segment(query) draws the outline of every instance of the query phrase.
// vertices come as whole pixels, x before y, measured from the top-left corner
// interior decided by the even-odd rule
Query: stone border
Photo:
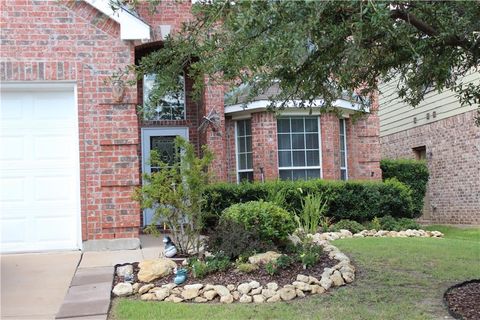
[[[234,302],[247,303],[257,303],[287,301],[297,298],[302,298],[307,295],[320,294],[324,293],[331,288],[342,286],[353,282],[355,278],[355,268],[348,257],[330,242],[338,239],[368,237],[443,237],[443,234],[437,231],[411,230],[402,231],[366,230],[353,234],[347,230],[341,230],[337,232],[307,234],[306,237],[310,237],[315,244],[322,247],[324,252],[328,252],[330,258],[339,262],[331,268],[325,268],[321,276],[320,280],[314,277],[298,274],[296,280],[291,284],[284,285],[281,289],[276,282],[269,283],[264,287],[254,280],[243,283],[237,286],[232,284],[226,286],[200,283],[188,285],[181,287],[172,283],[156,287],[152,284],[141,285],[140,283],[118,283],[112,291],[115,296],[128,296],[134,294],[139,295],[141,300],[148,301],[192,302],[201,303],[210,302],[218,296],[221,303],[229,304]],[[291,235],[290,240],[295,243],[302,241],[297,235]]]

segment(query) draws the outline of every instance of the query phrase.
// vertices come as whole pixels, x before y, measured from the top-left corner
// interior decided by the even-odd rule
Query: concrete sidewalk
[[[47,319],[54,319],[55,316],[64,298],[81,257],[81,251],[74,251],[70,252],[37,253],[23,254],[12,254],[0,256],[1,278],[0,286],[1,290],[0,319],[22,319],[26,320]]]

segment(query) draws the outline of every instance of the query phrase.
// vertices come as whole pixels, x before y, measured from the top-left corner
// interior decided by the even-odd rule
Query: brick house
[[[429,170],[429,179],[421,221],[429,223],[465,224],[480,225],[480,128],[475,125],[474,120],[477,113],[477,105],[461,106],[454,92],[447,90],[440,93],[430,91],[418,107],[414,108],[395,98],[395,84],[391,83],[382,86],[379,98],[380,135],[382,152],[382,157],[394,159],[398,158],[425,159]],[[470,74],[464,79],[465,83],[480,81],[480,75],[477,71]]]
[[[320,114],[318,109],[309,116],[308,111],[289,108],[278,117],[265,111],[267,100],[259,98],[245,109],[237,105],[224,105],[224,86],[208,86],[200,101],[194,101],[187,95],[193,83],[188,79],[183,79],[186,89],[175,98],[169,97],[154,118],[144,119],[137,115],[136,107],[147,98],[152,79],[149,74],[135,87],[127,87],[124,99],[119,103],[114,102],[111,84],[105,82],[115,71],[135,63],[143,55],[160,48],[166,34],[176,32],[184,21],[190,17],[191,1],[162,1],[154,15],[139,7],[137,15],[121,10],[118,15],[111,12],[107,0],[68,1],[1,0],[1,55],[0,72],[2,81],[0,123],[1,226],[2,230],[1,248],[2,252],[81,249],[95,240],[116,240],[122,248],[122,239],[135,239],[144,225],[149,221],[149,211],[142,212],[131,196],[134,189],[141,184],[141,172],[152,172],[147,160],[152,149],[158,149],[168,157],[174,136],[184,136],[199,149],[201,145],[207,145],[216,154],[212,167],[216,180],[235,182],[245,179],[258,181],[282,178],[367,179],[381,179],[380,167],[379,122],[373,105],[371,114],[353,124],[349,116],[356,107],[355,103],[339,99],[337,105],[344,115],[340,119],[334,114]],[[198,131],[204,116],[212,112],[220,116],[219,130]]]

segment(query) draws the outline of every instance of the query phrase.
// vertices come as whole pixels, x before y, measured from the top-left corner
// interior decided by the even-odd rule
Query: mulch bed
[[[280,287],[284,285],[289,284],[296,280],[297,275],[301,274],[315,277],[320,280],[321,276],[325,268],[335,266],[338,262],[337,260],[328,258],[328,253],[323,253],[318,263],[314,266],[308,269],[303,269],[303,265],[300,263],[294,263],[286,269],[279,269],[278,273],[272,276],[267,273],[263,267],[248,274],[236,272],[234,267],[226,271],[213,273],[208,275],[202,279],[193,278],[193,277],[189,271],[187,281],[183,284],[193,284],[197,283],[223,285],[233,284],[237,286],[242,283],[249,282],[253,280],[258,281],[261,285],[265,285],[270,282],[276,282]],[[175,275],[171,275],[152,282],[155,286],[159,286],[173,282]],[[139,270],[138,263],[133,263],[134,271],[134,282],[138,282],[137,275]],[[115,275],[114,280],[114,285],[125,280],[121,277]],[[182,267],[180,262],[178,262],[179,268]]]
[[[472,320],[476,320],[480,319],[480,279],[476,279],[458,284],[448,289],[444,295],[444,300],[452,316],[457,319]]]

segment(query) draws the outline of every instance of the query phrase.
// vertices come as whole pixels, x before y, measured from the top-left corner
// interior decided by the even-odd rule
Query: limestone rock
[[[267,283],[267,285],[266,285],[268,289],[275,291],[278,289],[278,284],[274,282],[269,282],[271,283]]]
[[[203,284],[199,283],[197,284],[185,285],[184,288],[186,290],[195,289],[199,290],[203,288]]]
[[[173,269],[177,266],[173,260],[166,258],[159,258],[157,259],[145,260],[139,263],[139,271],[137,276],[140,282],[149,282],[154,280],[168,275],[172,273]]]
[[[232,295],[235,301],[239,300],[241,295],[238,291],[234,291],[233,290]]]
[[[210,291],[205,291],[203,294],[203,295],[206,299],[210,301],[211,300],[212,300],[218,295],[217,291],[213,290],[208,290]]]
[[[251,288],[250,284],[248,283],[243,283],[239,285],[237,289],[241,294],[248,294],[250,292]]]
[[[171,295],[168,297],[163,301],[178,303],[183,301],[183,299],[175,295]]]
[[[120,266],[116,268],[116,272],[117,276],[125,277],[126,276],[131,276],[133,273],[133,265],[129,265],[131,264],[128,265]]]
[[[353,235],[350,231],[345,229],[342,229],[338,232],[342,235],[340,236],[346,238],[351,238]]]
[[[199,293],[199,289],[195,288],[190,288],[192,289],[186,289],[181,292],[181,295],[184,300],[190,300],[195,298],[198,297]]]
[[[112,291],[115,296],[119,296],[120,297],[124,296],[128,296],[132,294],[133,292],[132,284],[128,283],[118,283],[113,289]]]
[[[259,294],[255,295],[253,295],[253,302],[256,303],[261,303],[265,302],[265,299],[263,295]]]
[[[235,285],[231,284],[229,284],[226,286],[229,291],[234,291],[235,289]]]
[[[224,297],[230,295],[230,290],[228,290],[225,286],[221,285],[215,285],[214,288],[215,291],[217,292],[219,296]],[[233,300],[233,297],[232,298]]]
[[[320,283],[318,279],[312,276],[309,276],[308,278],[308,282],[306,283],[311,284],[318,284]]]
[[[253,299],[252,297],[246,294],[244,294],[240,297],[239,302],[242,303],[251,303]]]
[[[340,272],[339,271],[335,271],[330,277],[333,283],[336,287],[344,285],[345,283]]]
[[[302,298],[306,297],[305,296],[304,292],[302,290],[298,289],[295,290],[296,292],[297,297]]]
[[[275,261],[279,256],[280,258],[281,254],[273,251],[269,251],[264,253],[263,253],[252,256],[248,258],[248,261],[253,264],[266,264],[272,261]]]
[[[252,289],[256,289],[256,288],[260,287],[260,283],[257,281],[252,281],[250,282],[249,283],[249,284]]]
[[[148,292],[148,291],[154,287],[154,284],[147,284],[142,286],[141,286],[138,291],[139,294],[141,295]]]
[[[266,298],[268,299],[269,298],[275,295],[276,293],[276,291],[275,290],[267,289],[262,289],[262,295]]]
[[[174,283],[168,283],[170,284],[166,284],[161,286],[162,288],[166,288],[170,290],[171,290],[177,287],[178,286]]]
[[[161,301],[163,300],[170,295],[170,290],[166,288],[159,288],[159,289],[154,291],[154,295],[155,294],[157,299]]]
[[[194,302],[199,303],[204,303],[208,301],[207,299],[199,296],[195,298],[194,301]]]
[[[205,285],[204,289],[205,291],[214,290],[214,285],[210,284],[206,284],[208,285]]]
[[[343,274],[342,272],[342,276],[346,283],[350,283],[354,281],[355,275],[354,277],[354,273],[347,272],[344,272]]]
[[[298,274],[296,278],[296,280],[301,282],[308,283],[309,283],[309,277],[301,274]]]
[[[309,284],[299,281],[294,281],[292,284],[296,287],[294,288],[304,291],[311,291],[311,286]]]
[[[157,299],[155,294],[153,293],[144,293],[146,294],[141,295],[141,300],[146,301],[150,301],[155,300]]]
[[[285,287],[279,290],[278,289],[278,294],[279,294],[282,300],[287,301],[294,299],[296,296],[296,292],[294,288]]]
[[[330,276],[322,276],[321,280],[320,281],[320,285],[326,290],[327,290],[331,287],[333,282],[330,278]]]
[[[141,285],[140,283],[135,283],[132,285],[133,293],[138,293],[138,291]]]
[[[321,294],[325,292],[325,290],[322,286],[314,284],[315,285],[311,285],[311,290],[312,294]]]
[[[297,245],[302,242],[301,241],[301,240],[297,235],[293,234],[294,235],[289,235],[288,238],[292,244],[296,246]]]
[[[277,294],[267,299],[267,302],[277,302],[281,300],[281,298],[279,294]]]
[[[262,291],[262,287],[258,287],[258,288],[254,289],[249,293],[252,295],[257,295],[261,293]]]
[[[221,303],[230,304],[234,301],[234,298],[233,297],[229,292],[228,295],[221,296],[220,301]]]

